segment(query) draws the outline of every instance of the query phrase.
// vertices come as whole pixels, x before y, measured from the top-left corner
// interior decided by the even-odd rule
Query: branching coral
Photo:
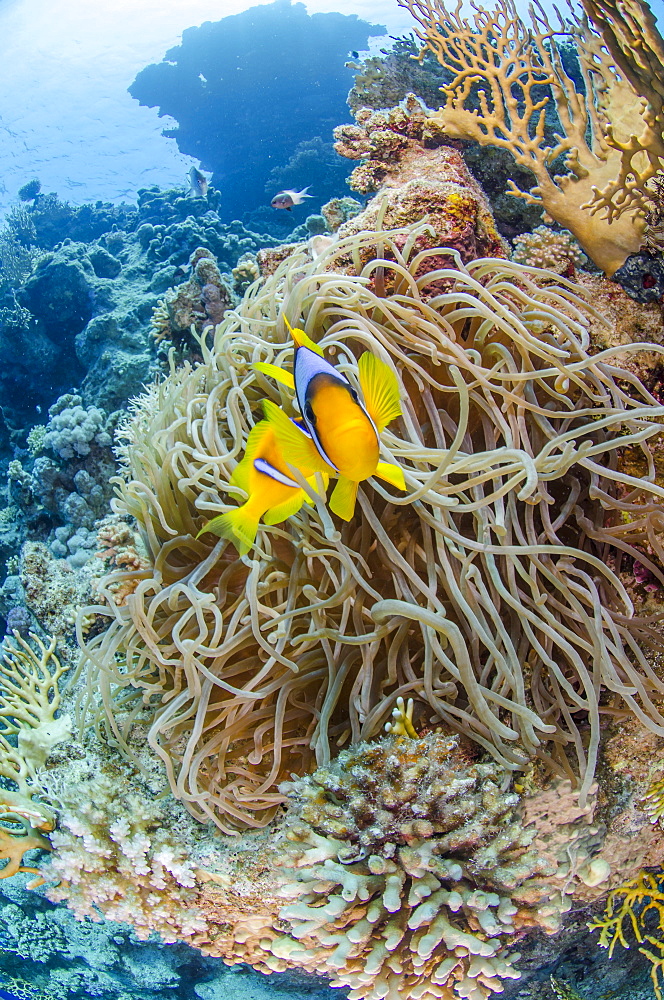
[[[108,775],[90,766],[90,772],[77,782],[53,780],[44,775],[44,791],[58,809],[58,829],[49,836],[55,853],[41,872],[45,880],[57,883],[46,893],[53,902],[64,900],[79,919],[101,920],[100,913],[107,919],[131,923],[138,937],[143,940],[156,930],[167,943],[205,929],[205,919],[196,906],[195,874],[185,846],[177,843],[164,820],[164,813],[158,804],[136,794],[114,775]]]
[[[125,429],[116,511],[136,517],[151,565],[126,575],[138,585],[121,606],[103,580],[94,613],[109,618],[107,630],[87,640],[78,629],[89,676],[82,704],[132,758],[131,731],[135,722],[148,725],[148,743],[165,762],[172,790],[199,819],[211,818],[225,831],[267,823],[282,800],[278,782],[327,763],[339,748],[380,734],[398,696],[415,699],[415,726],[430,722],[464,732],[510,770],[524,766],[535,754],[560,775],[582,775],[582,796],[591,785],[600,736],[600,715],[619,700],[655,732],[664,733],[664,722],[654,700],[664,689],[640,644],[661,642],[648,623],[639,620],[617,573],[622,556],[647,537],[660,558],[663,554],[657,530],[661,499],[646,441],[658,431],[664,410],[631,373],[612,367],[614,349],[590,355],[586,319],[592,311],[571,281],[508,261],[487,259],[446,267],[450,249],[415,250],[422,226],[339,239],[313,261],[304,249],[295,252],[216,329],[214,350],[202,343],[203,365],[178,370],[138,401]],[[361,488],[355,520],[337,529],[321,499],[280,526],[261,527],[252,557],[237,561],[234,547],[195,536],[209,516],[236,506],[239,495],[228,483],[266,396],[288,406],[289,396],[250,366],[258,360],[287,366],[293,355],[283,318],[305,329],[352,380],[357,378],[356,359],[367,347],[394,367],[400,381],[404,417],[383,435],[386,459],[402,464],[409,492],[397,495],[375,481]],[[627,444],[643,451],[649,473],[639,480],[616,470],[616,452]],[[375,268],[383,268],[382,296],[369,286]],[[358,273],[339,272],[337,261],[354,261]]]
[[[600,930],[599,943],[601,947],[608,948],[610,958],[617,943],[626,948],[630,948],[630,932],[640,946],[639,951],[652,962],[651,976],[657,1000],[662,1000],[664,992],[659,976],[664,976],[664,892],[661,873],[651,873],[644,870],[635,878],[630,880],[610,893],[604,914],[592,922],[588,927]]]
[[[537,185],[527,194],[512,184],[512,193],[542,205],[554,220],[572,232],[588,255],[611,275],[639,246],[648,199],[647,182],[664,163],[664,102],[659,79],[658,59],[664,47],[646,3],[635,0],[620,4],[609,0],[588,0],[585,6],[597,29],[585,16],[562,23],[554,31],[539,5],[531,7],[531,27],[519,20],[513,0],[501,0],[492,11],[476,8],[472,24],[461,13],[461,4],[451,13],[440,0],[399,0],[421,26],[416,29],[426,51],[434,52],[442,65],[456,75],[443,89],[445,104],[433,117],[450,137],[470,139],[509,150],[518,163],[533,171]],[[578,88],[565,70],[555,36],[567,34],[577,45],[584,86]],[[551,146],[546,141],[546,112],[552,98],[563,130]],[[563,176],[553,173],[561,156],[569,172]],[[479,111],[470,106],[472,95],[479,99]]]
[[[279,913],[291,926],[290,936],[272,943],[271,950],[309,968],[335,976],[332,985],[352,987],[350,998],[456,997],[481,1000],[500,988],[500,979],[519,978],[504,950],[505,941],[512,938],[523,920],[510,894],[536,873],[552,873],[527,847],[535,831],[524,829],[516,810],[518,795],[500,790],[504,773],[496,764],[470,764],[453,738],[432,734],[419,740],[390,735],[372,744],[359,743],[311,776],[283,787],[293,800],[285,832],[291,842],[282,863],[293,872],[282,894],[300,897]],[[536,905],[531,907],[531,922],[538,923]]]
[[[53,811],[32,797],[41,790],[35,783],[36,772],[44,763],[53,747],[71,734],[69,715],[56,718],[61,699],[58,683],[65,669],[55,654],[55,640],[51,639],[47,647],[35,634],[30,636],[34,647],[15,631],[14,641],[4,640],[4,661],[0,666],[0,775],[16,786],[16,790],[0,788],[0,857],[9,860],[0,871],[0,878],[8,877],[22,870],[33,871],[21,867],[22,853],[38,847],[49,849],[48,841],[37,831],[52,830],[54,823]]]

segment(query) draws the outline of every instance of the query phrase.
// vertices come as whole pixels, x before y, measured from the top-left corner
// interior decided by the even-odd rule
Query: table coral
[[[615,451],[632,444],[650,461],[647,440],[658,432],[664,409],[630,372],[612,367],[613,350],[591,356],[587,328],[592,312],[579,285],[499,258],[463,264],[457,253],[440,248],[417,252],[422,226],[389,232],[364,232],[334,242],[314,262],[303,248],[281,263],[216,330],[214,346],[202,342],[203,365],[179,369],[137,401],[124,429],[117,512],[136,518],[151,566],[123,606],[102,581],[99,601],[89,612],[108,619],[107,629],[86,639],[79,631],[87,673],[87,703],[94,716],[101,696],[108,733],[124,753],[135,758],[129,742],[135,722],[147,726],[148,745],[165,763],[171,790],[195,816],[230,832],[267,824],[283,802],[278,783],[328,761],[342,747],[380,734],[398,696],[415,699],[414,725],[431,722],[468,735],[508,770],[526,767],[534,756],[561,777],[581,777],[581,798],[591,789],[608,691],[656,733],[664,729],[657,701],[664,685],[638,642],[660,642],[650,623],[640,620],[610,563],[614,552],[627,552],[644,527],[622,519],[637,505],[644,518],[657,518],[664,490],[651,480],[616,471]],[[281,389],[250,366],[257,361],[287,365],[293,355],[283,318],[306,329],[353,379],[357,356],[367,347],[394,364],[400,383],[405,417],[385,438],[387,456],[403,467],[409,493],[397,496],[377,483],[361,488],[355,521],[337,528],[322,501],[278,527],[261,527],[252,557],[238,561],[231,545],[196,537],[205,519],[236,504],[228,483],[266,396],[284,404]],[[383,268],[383,297],[368,282],[376,267]],[[335,267],[338,261],[356,261],[356,274]],[[455,267],[439,266],[444,254],[453,254]]]

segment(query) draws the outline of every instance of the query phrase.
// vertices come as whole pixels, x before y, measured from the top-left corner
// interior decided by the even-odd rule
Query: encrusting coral
[[[570,15],[554,30],[540,6],[530,6],[530,27],[520,20],[512,0],[500,0],[491,11],[476,6],[472,22],[461,14],[461,4],[449,12],[440,0],[399,0],[399,5],[409,10],[420,26],[415,29],[425,52],[430,50],[455,77],[442,88],[446,103],[431,116],[431,128],[438,126],[450,138],[477,140],[480,144],[507,148],[519,164],[531,169],[537,184],[527,193],[511,184],[512,194],[541,204],[550,217],[572,232],[589,257],[610,275],[639,249],[650,193],[647,184],[664,165],[664,95],[659,81],[664,44],[649,8],[642,0],[587,0],[583,16]],[[568,36],[577,45],[584,86],[577,85],[566,71],[555,37]],[[553,100],[562,129],[549,146],[546,139],[546,110]],[[553,173],[562,157],[568,172],[563,175]],[[472,98],[479,100],[479,110],[473,106]]]
[[[489,203],[480,186],[468,169],[460,152],[448,144],[440,125],[435,122],[421,101],[409,93],[398,107],[374,111],[364,108],[356,112],[356,124],[338,126],[334,131],[336,152],[345,157],[361,161],[349,178],[350,188],[364,194],[377,192],[363,210],[337,227],[340,237],[345,238],[367,230],[402,227],[426,217],[430,228],[419,232],[418,250],[434,247],[456,248],[464,261],[482,256],[500,257],[506,254],[506,247],[497,231]],[[329,213],[324,205],[323,213],[329,220]]]
[[[216,328],[213,348],[202,339],[203,365],[177,370],[137,401],[125,427],[116,512],[136,518],[150,565],[125,574],[137,586],[122,605],[102,580],[99,603],[86,611],[108,619],[107,629],[87,639],[78,628],[88,682],[78,710],[136,761],[131,729],[146,726],[148,745],[165,763],[171,790],[199,820],[211,819],[225,832],[268,824],[283,800],[279,782],[327,763],[338,749],[379,735],[398,697],[415,699],[415,725],[432,722],[464,733],[511,771],[538,757],[554,772],[581,781],[582,799],[592,785],[600,737],[600,715],[618,700],[656,733],[664,732],[655,698],[664,688],[639,643],[660,647],[659,635],[638,616],[611,562],[659,513],[664,491],[647,476],[638,479],[616,470],[616,450],[633,444],[650,463],[647,439],[658,433],[664,409],[632,373],[611,366],[614,349],[590,355],[587,317],[593,314],[579,287],[561,277],[497,258],[464,263],[452,250],[414,250],[425,225],[393,231],[366,232],[335,241],[313,261],[304,248],[293,253]],[[266,398],[287,406],[290,397],[251,365],[258,361],[288,366],[292,353],[284,319],[311,335],[349,378],[356,380],[356,358],[367,348],[395,367],[405,416],[383,435],[385,457],[402,465],[409,491],[403,496],[374,481],[361,489],[354,521],[336,528],[322,498],[280,526],[260,528],[252,555],[238,562],[234,546],[197,535],[204,522],[242,499],[228,483]],[[377,267],[382,268],[382,296],[369,285]]]

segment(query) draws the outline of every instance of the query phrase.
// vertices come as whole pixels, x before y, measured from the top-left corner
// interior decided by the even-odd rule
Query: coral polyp
[[[659,509],[664,492],[649,476],[638,480],[617,469],[616,452],[629,443],[648,456],[647,440],[658,432],[664,409],[631,372],[612,365],[616,349],[590,354],[588,324],[600,322],[580,287],[557,275],[501,259],[484,258],[466,264],[450,249],[417,250],[422,225],[339,239],[312,261],[305,249],[292,254],[217,327],[213,343],[202,342],[203,365],[178,370],[138,402],[125,428],[116,512],[136,518],[149,565],[130,574],[136,584],[122,606],[102,581],[96,614],[107,617],[109,627],[88,639],[79,635],[88,669],[87,709],[135,761],[132,731],[141,732],[166,765],[171,791],[200,819],[212,818],[224,831],[266,824],[284,799],[277,787],[286,777],[326,764],[343,747],[380,734],[398,697],[414,699],[413,723],[464,733],[509,771],[525,767],[534,756],[557,774],[579,780],[582,799],[591,785],[598,753],[600,707],[616,698],[656,733],[664,733],[656,698],[664,689],[639,644],[661,642],[651,625],[638,617],[615,568]],[[285,320],[302,327],[353,382],[357,379],[357,357],[368,348],[398,372],[404,416],[384,433],[384,458],[402,467],[408,488],[405,495],[373,479],[359,489],[357,514],[347,526],[334,523],[322,497],[279,526],[261,526],[252,555],[238,562],[232,545],[196,534],[209,516],[235,507],[241,494],[228,483],[267,397],[288,408],[286,391],[251,367],[256,361],[288,366],[292,357]],[[377,267],[382,269],[381,289],[372,286]]]

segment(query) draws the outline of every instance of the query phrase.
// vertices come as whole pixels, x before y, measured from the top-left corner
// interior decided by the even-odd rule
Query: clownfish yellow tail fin
[[[329,472],[330,468],[324,461],[317,450],[311,438],[300,429],[273,401],[265,399],[262,404],[266,418],[272,428],[282,454],[285,461],[302,470],[305,475],[309,475],[313,471]]]
[[[358,486],[358,483],[343,477],[339,478],[330,499],[330,510],[344,520],[349,522],[352,518],[355,510]]]
[[[251,369],[273,378],[291,390],[295,389],[294,378],[292,372],[287,371],[273,364],[265,362],[256,362],[251,365]]]
[[[375,471],[374,475],[388,483],[403,491],[407,490],[403,471],[400,466],[391,463],[379,462]]]
[[[259,524],[258,520],[247,511],[247,504],[219,516],[206,523],[198,533],[197,538],[208,531],[222,538],[226,538],[234,544],[240,555],[245,555],[254,544]]]
[[[297,328],[293,328],[284,316],[284,321],[291,335],[293,340],[298,347],[306,347],[322,357],[324,356],[324,352],[320,346],[311,340],[304,330]]]
[[[379,433],[383,430],[385,426],[402,413],[399,385],[396,376],[390,367],[370,352],[364,352],[358,360],[359,379],[366,409],[374,422]]]

